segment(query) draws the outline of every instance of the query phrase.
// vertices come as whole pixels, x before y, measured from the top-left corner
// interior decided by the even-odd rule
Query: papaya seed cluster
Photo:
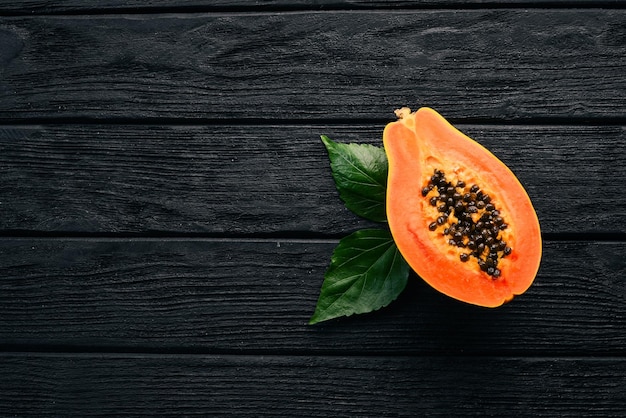
[[[511,254],[512,248],[502,239],[502,233],[508,226],[493,203],[490,196],[482,191],[478,185],[467,185],[461,179],[454,184],[446,179],[445,172],[435,169],[427,184],[422,190],[421,195],[428,200],[428,204],[437,208],[437,218],[428,224],[428,230],[433,231],[440,230],[450,246],[464,249],[459,256],[461,262],[475,260],[479,268],[494,279],[500,277],[501,271],[497,266],[501,259]]]

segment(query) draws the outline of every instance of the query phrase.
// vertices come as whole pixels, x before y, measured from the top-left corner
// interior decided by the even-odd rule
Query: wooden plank
[[[123,416],[200,415],[204,416],[339,417],[490,416],[590,416],[617,417],[626,414],[626,358],[500,358],[478,357],[364,357],[186,356],[114,355],[0,354],[0,413],[7,416]]]
[[[2,18],[0,26],[3,47],[0,59],[0,120],[11,121],[38,118],[141,118],[230,119],[301,120],[386,118],[396,106],[416,104],[433,106],[453,118],[510,120],[519,119],[590,118],[624,120],[626,96],[626,43],[625,10],[579,9],[503,9],[493,10],[366,11],[232,14],[29,17]]]
[[[532,6],[582,6],[609,7],[618,5],[620,0],[608,0],[600,2],[592,0],[441,0],[379,0],[375,1],[367,0],[221,0],[204,0],[186,1],[183,6],[179,1],[169,0],[152,0],[148,3],[138,0],[93,0],[88,3],[78,0],[63,0],[52,2],[37,0],[15,0],[11,1],[1,0],[0,5],[0,13],[11,14],[88,13],[98,11],[123,12],[125,11],[134,12],[138,10],[147,11],[175,10],[182,11],[188,10],[217,11],[231,10],[244,11],[321,9],[326,10],[352,8],[384,8],[449,6],[456,6],[479,5],[484,7],[495,6],[523,5]]]
[[[624,302],[626,269],[625,242],[546,242],[542,265],[536,282],[527,293],[499,309],[484,309],[461,303],[439,294],[415,276],[399,299],[383,311],[310,326],[306,324],[313,311],[335,241],[81,239],[3,239],[0,248],[0,350],[98,349],[225,353],[378,353],[508,355],[589,355],[626,355],[626,306]]]
[[[18,231],[33,233],[87,233],[224,234],[231,236],[267,234],[341,237],[358,228],[372,226],[347,210],[339,198],[332,179],[327,154],[318,136],[325,133],[338,141],[368,143],[381,146],[382,124],[356,126],[330,125],[286,126],[138,126],[80,125],[0,127],[0,230],[6,234]],[[626,172],[618,168],[626,166],[626,129],[622,126],[540,126],[462,125],[461,129],[492,150],[515,171],[534,201],[544,233],[593,233],[626,234],[626,204],[621,188],[626,182]]]

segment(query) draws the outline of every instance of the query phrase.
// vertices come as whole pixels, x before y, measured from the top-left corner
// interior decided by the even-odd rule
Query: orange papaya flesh
[[[411,268],[425,281],[438,291],[458,300],[485,307],[497,307],[526,291],[534,281],[541,261],[542,243],[538,218],[528,195],[519,181],[507,166],[485,148],[459,131],[433,109],[422,108],[413,113],[406,108],[395,111],[400,120],[388,124],[384,130],[383,141],[389,164],[386,203],[388,224],[397,247]]]

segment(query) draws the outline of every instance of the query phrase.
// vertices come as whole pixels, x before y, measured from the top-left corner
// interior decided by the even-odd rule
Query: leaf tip
[[[316,309],[316,310],[309,320],[308,325],[314,325],[321,322],[325,321],[328,318],[324,318],[322,314],[321,316],[320,313],[318,309]]]
[[[334,140],[333,142],[328,136],[324,135],[320,135],[320,137],[322,141],[327,148],[334,144]]]

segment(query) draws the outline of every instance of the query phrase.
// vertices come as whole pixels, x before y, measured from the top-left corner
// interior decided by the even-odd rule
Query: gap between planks
[[[77,358],[101,358],[105,356],[109,358],[209,358],[256,359],[260,358],[275,359],[303,358],[330,359],[340,359],[344,358],[357,359],[361,358],[366,359],[376,358],[413,359],[427,358],[470,359],[515,360],[523,361],[525,360],[546,361],[554,360],[565,361],[626,361],[626,356],[610,354],[604,355],[600,354],[588,355],[551,355],[530,353],[522,355],[518,354],[504,355],[462,354],[439,354],[435,353],[413,354],[396,353],[392,355],[388,354],[351,352],[350,354],[340,354],[309,352],[270,352],[246,350],[245,352],[206,352],[172,351],[163,350],[159,351],[131,351],[127,349],[117,351],[93,350],[5,350],[0,351],[0,359],[4,357],[37,357],[62,358],[66,357]]]
[[[230,126],[261,127],[278,127],[282,128],[297,127],[333,127],[337,126],[350,127],[362,127],[371,126],[382,127],[395,120],[391,112],[388,118],[280,118],[182,118],[174,117],[154,118],[150,117],[134,118],[124,118],[108,117],[104,118],[80,117],[37,117],[26,120],[6,118],[0,118],[0,128],[34,128],[44,126],[90,126],[94,125],[115,126],[157,126],[164,127],[168,126],[185,127],[226,127]],[[586,127],[603,126],[626,126],[626,117],[542,117],[507,119],[483,118],[448,118],[449,122],[460,127],[482,126],[495,127],[509,126],[520,127],[575,127],[582,126]]]
[[[181,234],[120,234],[116,233],[110,234],[102,233],[98,234],[88,233],[63,233],[31,231],[5,232],[0,231],[0,240],[9,241],[76,241],[95,242],[99,241],[106,242],[157,242],[166,241],[179,242],[186,241],[195,242],[266,243],[270,242],[287,243],[334,244],[351,233],[347,233],[336,236],[316,236],[306,237],[307,233],[299,234],[294,232],[287,235],[275,235],[271,234],[246,236],[232,235]],[[547,242],[596,242],[605,243],[626,241],[626,233],[547,233],[542,235],[542,241]]]
[[[358,4],[354,2],[342,4],[318,2],[314,5],[284,4],[259,6],[255,5],[222,5],[160,6],[118,6],[106,7],[64,8],[60,6],[56,11],[52,10],[41,12],[26,8],[22,10],[16,7],[12,10],[0,9],[0,17],[31,17],[96,16],[100,17],[115,16],[122,17],[126,15],[130,16],[143,15],[157,16],[162,15],[202,15],[206,14],[217,15],[263,15],[268,14],[337,13],[366,12],[375,13],[406,12],[448,10],[468,11],[477,10],[502,10],[589,9],[625,9],[626,5],[622,2],[609,0],[601,1],[588,0],[576,1],[541,0],[535,1],[513,1],[506,3],[496,1],[468,2],[464,3],[433,0],[429,2],[420,2],[416,4],[403,2],[399,5],[391,2],[387,5],[373,5],[368,3]]]

